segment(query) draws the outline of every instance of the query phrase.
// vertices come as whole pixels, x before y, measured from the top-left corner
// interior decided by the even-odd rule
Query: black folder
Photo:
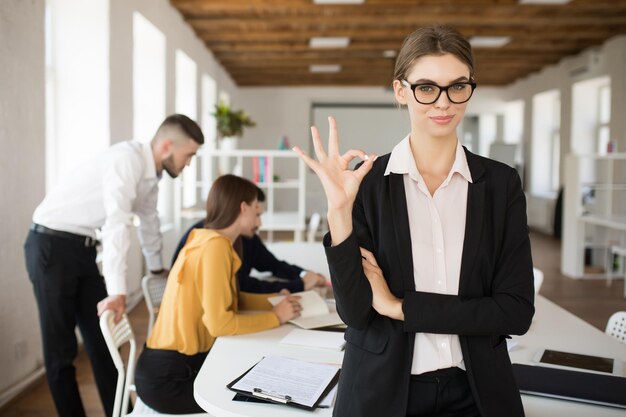
[[[513,369],[516,380],[521,393],[555,398],[621,408],[626,408],[626,378],[612,375],[605,375],[582,371],[577,371],[560,369],[536,365],[513,364]]]
[[[274,398],[270,395],[266,395],[262,391],[258,392],[252,392],[236,389],[233,386],[257,365],[256,364],[247,370],[241,375],[227,385],[227,388],[237,393],[233,400],[242,401],[242,396],[251,398],[252,402],[261,402],[281,404],[312,411],[316,409],[323,398],[330,393],[330,392],[338,382],[340,369],[338,368],[336,373],[328,385],[312,407],[292,401],[288,398]]]

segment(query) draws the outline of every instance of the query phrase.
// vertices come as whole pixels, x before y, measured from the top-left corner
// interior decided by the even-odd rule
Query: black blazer
[[[403,177],[397,174],[384,175],[390,154],[378,158],[362,182],[353,208],[353,234],[335,247],[330,247],[330,235],[325,236],[326,251],[338,312],[348,327],[345,336],[347,343],[333,415],[337,417],[405,417],[412,360],[416,332],[458,334],[472,392],[483,417],[524,416],[521,399],[513,374],[505,341],[511,334],[522,335],[528,330],[534,313],[534,296],[532,262],[526,215],[526,204],[518,173],[508,166],[465,151],[473,182],[468,185],[466,224],[458,296],[415,291],[411,242]],[[374,253],[393,294],[403,299],[404,321],[397,321],[378,314],[372,307],[372,291],[362,269],[359,245]]]

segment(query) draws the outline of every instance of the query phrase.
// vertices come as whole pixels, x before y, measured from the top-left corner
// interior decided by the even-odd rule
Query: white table
[[[209,354],[194,383],[194,396],[199,405],[215,417],[265,417],[332,416],[331,409],[319,409],[311,412],[281,405],[237,402],[231,401],[235,393],[225,388],[227,384],[253,365],[265,355],[276,354],[314,362],[341,363],[343,353],[286,346],[278,343],[294,326],[284,325],[277,329],[253,334],[218,338]],[[522,337],[515,338],[518,344],[510,353],[513,362],[522,363],[529,363],[539,347],[620,358],[626,363],[626,346],[539,295],[536,301],[536,314],[529,332]],[[527,417],[623,417],[626,412],[619,409],[524,395],[522,397]]]

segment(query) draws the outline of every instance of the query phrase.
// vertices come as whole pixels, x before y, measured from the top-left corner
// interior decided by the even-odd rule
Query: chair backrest
[[[142,288],[147,308],[149,313],[148,336],[150,335],[155,321],[156,311],[160,306],[167,282],[167,277],[163,276],[147,275],[142,278]]]
[[[534,286],[535,294],[538,294],[544,279],[544,275],[542,271],[536,268],[533,268],[534,282]]]
[[[311,216],[308,226],[307,237],[307,241],[310,242],[314,242],[315,240],[316,234],[321,222],[321,216],[319,213],[315,212]]]
[[[116,368],[118,372],[114,408],[112,417],[121,417],[126,416],[126,412],[121,410],[128,410],[130,391],[134,389],[134,374],[136,362],[136,343],[134,334],[126,314],[124,314],[121,320],[116,325],[114,322],[115,313],[110,310],[106,310],[100,318],[100,325],[102,333]],[[119,348],[127,342],[130,346],[126,369]]]
[[[605,332],[607,334],[614,337],[626,345],[626,311],[620,311],[615,313],[609,318]]]

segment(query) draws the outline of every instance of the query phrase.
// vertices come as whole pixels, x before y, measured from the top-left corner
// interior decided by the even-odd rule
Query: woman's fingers
[[[329,127],[329,134],[328,149],[329,155],[339,155],[338,133],[336,121],[334,117],[330,116],[328,117]]]
[[[364,151],[357,149],[351,149],[347,151],[342,155],[341,154],[341,158],[346,165],[346,166],[355,158],[359,158],[364,161],[366,161],[369,157]]]
[[[297,153],[302,160],[315,172],[317,173],[319,168],[319,163],[304,152],[300,147],[296,146],[292,148],[292,150]]]
[[[326,151],[324,149],[319,132],[319,131],[316,126],[311,126],[311,131],[315,152],[317,157],[319,161],[323,162],[327,157]]]
[[[371,264],[377,267],[379,267],[375,258],[373,254],[369,251],[361,247],[360,248],[361,256],[365,259]]]
[[[363,181],[362,180],[365,176],[371,169],[375,160],[376,160],[377,156],[375,155],[366,155],[367,157],[364,162],[358,169],[354,171],[355,175],[359,181]]]

